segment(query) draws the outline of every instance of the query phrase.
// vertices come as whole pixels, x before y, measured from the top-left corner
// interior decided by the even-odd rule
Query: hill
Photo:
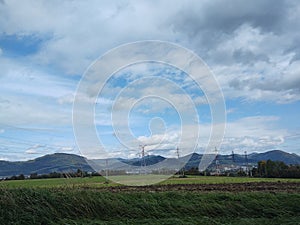
[[[78,169],[86,171],[94,171],[89,164],[94,163],[100,165],[98,169],[105,169],[106,161],[105,159],[93,160],[88,160],[84,157],[72,154],[60,153],[54,153],[56,154],[46,155],[33,160],[14,162],[4,161],[0,161],[0,177],[4,177],[22,174],[29,175],[33,173],[42,174],[47,174],[53,172],[72,172]],[[259,161],[264,160],[282,161],[288,164],[300,164],[300,156],[282,151],[278,150],[267,151],[269,152],[248,154],[248,163],[255,164]],[[134,167],[141,165],[141,158],[129,159],[120,159],[114,158],[109,160],[110,168],[117,170],[122,170],[124,167],[124,163]],[[178,165],[178,160],[173,158],[167,159],[161,156],[147,156],[145,159],[146,165],[153,165],[164,160],[165,160],[165,165]],[[189,158],[188,162],[185,167],[187,169],[198,167],[200,161],[203,155],[197,153],[193,153],[190,155],[184,156],[179,159],[181,161],[185,161]],[[233,164],[232,155],[218,155],[219,164]],[[245,156],[236,154],[234,156],[234,165],[245,165]]]
[[[248,155],[247,158],[247,162],[250,164],[258,164],[256,163],[263,160],[282,161],[289,166],[291,164],[296,165],[300,165],[300,157],[296,154],[292,154],[279,150],[273,150],[262,153],[253,153]],[[220,164],[225,165],[229,165],[233,164],[238,165],[245,165],[245,155],[235,154],[234,155],[234,161],[232,155],[218,155],[218,160]],[[194,168],[198,167],[199,164],[202,157],[202,155],[197,153],[193,153],[189,155],[182,158],[185,158],[190,157],[189,161],[188,162],[185,167],[187,169],[194,167]],[[215,165],[215,160],[214,160],[211,165]]]
[[[300,164],[300,156],[296,155],[297,154],[292,154],[279,150],[273,150],[263,153],[250,155],[249,158],[252,161],[256,161],[267,160],[269,159],[273,161],[282,161],[289,165],[290,164]]]
[[[77,155],[72,154],[60,153],[54,153],[56,154],[47,155],[37,158],[33,160],[14,162],[0,161],[0,176],[9,176],[22,174],[29,175],[33,173],[42,174],[47,174],[53,172],[67,172],[76,171],[77,169],[81,169],[85,171],[92,171],[92,169],[87,162],[85,158]]]

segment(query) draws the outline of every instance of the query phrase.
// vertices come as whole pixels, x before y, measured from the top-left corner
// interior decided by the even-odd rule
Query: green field
[[[65,189],[0,189],[0,224],[7,224],[99,224],[240,224],[299,224],[300,218],[300,194],[276,193],[201,193],[167,192],[150,193],[142,192],[120,193],[102,192],[72,188],[67,190]]]
[[[93,178],[49,179],[6,181],[0,181],[0,225],[14,224],[27,225],[38,224],[42,225],[53,224],[67,224],[71,225],[86,224],[165,224],[206,224],[210,225],[229,224],[233,225],[256,224],[278,224],[300,225],[300,191],[290,193],[288,188],[278,192],[259,191],[251,192],[234,192],[212,191],[208,192],[176,190],[172,191],[168,189],[158,192],[154,189],[149,191],[133,189],[122,191],[114,192],[109,188],[121,185],[112,182],[106,183],[104,177],[91,177]],[[235,186],[252,182],[267,182],[273,185],[280,184],[289,184],[300,185],[300,179],[279,179],[235,177],[208,177],[190,176],[186,178],[178,178],[174,177],[161,183],[163,185],[153,185],[158,186],[169,187],[173,185],[202,184],[218,184],[222,186],[228,184]]]
[[[14,181],[0,181],[0,187],[11,188],[42,188],[65,187],[98,187],[115,186],[120,184],[110,182],[105,184],[105,177],[97,177],[73,178],[67,179],[63,178],[43,179],[12,180]],[[271,178],[260,178],[238,177],[225,177],[203,176],[188,176],[187,178],[183,178],[173,177],[160,183],[161,184],[217,184],[254,182],[300,182],[300,179]],[[130,176],[123,176],[125,177],[118,176],[117,180],[128,179],[135,179],[138,177],[144,177],[137,175]],[[154,174],[150,176],[155,176]]]

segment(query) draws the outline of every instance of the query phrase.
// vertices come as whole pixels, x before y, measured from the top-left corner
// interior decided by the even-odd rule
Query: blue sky
[[[200,56],[212,71],[223,92],[226,105],[227,120],[224,140],[219,150],[223,153],[229,153],[233,150],[238,153],[249,152],[262,152],[274,149],[300,154],[300,124],[299,120],[300,104],[300,50],[299,45],[300,29],[300,5],[298,1],[280,1],[275,4],[272,0],[248,1],[176,1],[107,1],[4,1],[0,2],[0,160],[23,160],[57,152],[63,152],[81,154],[74,137],[72,119],[72,107],[78,84],[87,68],[100,56],[111,49],[126,43],[144,40],[161,40],[175,43],[191,50]],[[210,110],[203,91],[183,72],[173,67],[157,63],[147,63],[127,66],[111,76],[98,99],[95,108],[95,124],[98,136],[102,141],[110,157],[135,157],[139,151],[133,139],[148,145],[147,149],[152,155],[157,153],[173,156],[174,150],[180,141],[180,128],[190,125],[189,121],[180,121],[180,116],[171,104],[158,98],[149,98],[136,102],[144,93],[160,93],[172,95],[173,102],[185,108],[184,96],[189,95],[194,103],[199,118],[200,136],[198,146],[200,153],[204,148],[208,138],[211,120]],[[118,130],[129,124],[132,133],[129,150],[118,141],[112,127],[111,118],[111,109],[117,98],[120,98],[115,111],[119,112],[132,103],[131,113],[128,120],[116,119]],[[149,74],[153,77],[147,80],[141,78]],[[87,153],[86,157],[96,157]]]

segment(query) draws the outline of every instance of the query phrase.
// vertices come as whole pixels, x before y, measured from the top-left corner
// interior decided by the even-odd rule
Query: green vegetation
[[[68,224],[72,225],[85,224],[184,224],[279,224],[300,224],[300,209],[298,205],[300,198],[300,193],[270,192],[237,192],[233,193],[218,191],[214,191],[203,193],[199,191],[194,192],[181,190],[156,192],[151,190],[145,191],[139,191],[135,189],[114,192],[104,188],[119,185],[111,182],[106,183],[104,177],[96,176],[97,177],[73,178],[67,179],[61,178],[0,181],[0,225],[15,224],[44,224]],[[300,179],[257,178],[239,177],[189,176],[185,178],[173,177],[161,183],[166,185],[175,184],[223,184],[257,182],[278,182],[282,183],[289,182],[300,182]]]
[[[254,176],[265,177],[273,178],[274,177],[281,177],[286,178],[284,177],[293,178],[300,178],[300,165],[286,165],[284,162],[280,161],[276,161],[269,160],[265,161],[259,161],[258,164],[257,168],[253,168],[252,172]]]
[[[300,179],[292,179],[286,178],[288,179],[280,178],[264,178],[244,177],[237,177],[217,176],[187,176],[187,178],[178,178],[174,177],[167,180],[162,183],[163,184],[219,184],[238,183],[259,182],[300,182]]]
[[[91,187],[104,185],[105,180],[106,179],[100,176],[95,176],[97,177],[85,178],[68,178],[70,179],[62,178],[40,179],[34,179],[18,180],[14,180],[4,181],[0,182],[0,187],[13,188],[44,188],[65,187],[72,187],[89,186]]]
[[[300,209],[298,206],[300,199],[300,194],[276,193],[277,194],[265,193],[229,193],[169,192],[146,193],[142,192],[120,193],[103,192],[73,188],[65,189],[54,188],[50,189],[31,189],[27,188],[15,189],[2,189],[0,191],[0,221],[4,224],[251,224],[255,223],[262,224],[297,224],[300,218]]]
[[[105,178],[100,176],[95,177],[75,178],[64,179],[66,178],[39,179],[13,180],[0,182],[0,187],[11,188],[43,188],[66,187],[98,187],[115,186],[119,184],[110,182],[105,184]],[[161,184],[219,184],[234,183],[257,182],[300,182],[300,179],[295,179],[273,178],[261,178],[239,177],[228,177],[204,176],[188,176],[187,178],[183,178],[173,177],[167,180],[162,182]],[[141,175],[131,175],[130,177],[134,178]],[[121,178],[117,179],[121,181]],[[128,176],[125,177],[128,178]]]

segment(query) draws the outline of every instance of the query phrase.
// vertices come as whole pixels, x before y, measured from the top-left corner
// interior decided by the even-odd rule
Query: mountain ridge
[[[85,171],[93,171],[93,168],[89,165],[94,162],[79,155],[66,153],[55,153],[53,154],[49,154],[26,161],[16,161],[16,162],[0,160],[0,176],[4,177],[22,174],[29,175],[33,173],[41,174],[45,174],[53,172],[72,172],[78,169]],[[248,164],[255,164],[259,161],[264,160],[282,161],[288,164],[300,164],[300,156],[294,153],[293,154],[285,152],[281,150],[273,150],[260,153],[249,154],[247,160]],[[221,164],[228,164],[245,165],[245,155],[234,154],[234,162],[232,156],[233,155],[223,155],[219,154],[217,158]],[[191,153],[191,154],[184,156],[179,159],[181,161],[186,161],[188,157],[189,159],[185,166],[185,169],[195,168],[198,167],[200,161],[203,155],[196,153]],[[123,163],[128,165],[135,166],[141,165],[141,159],[137,158],[131,159],[112,158],[108,159],[111,163],[115,163],[115,168],[123,168],[119,166]],[[166,159],[166,158],[159,155],[153,155],[145,157],[146,165],[153,165]],[[176,158],[167,158],[172,163],[176,163]],[[99,159],[104,166],[106,159]]]

